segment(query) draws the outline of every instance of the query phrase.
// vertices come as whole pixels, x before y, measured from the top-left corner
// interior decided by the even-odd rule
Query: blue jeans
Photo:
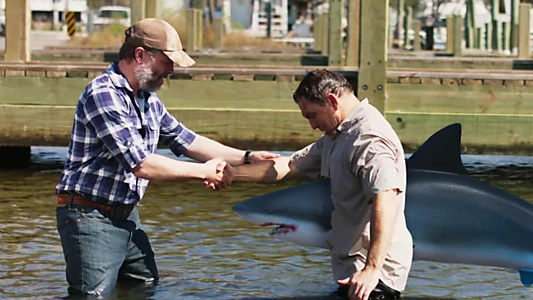
[[[105,216],[97,209],[89,207],[73,205],[56,208],[57,227],[61,240],[66,266],[66,273],[69,294],[88,295],[104,295],[111,292],[119,279],[132,279],[136,282],[143,283],[156,283],[158,279],[158,273],[153,251],[148,238],[140,222],[137,207],[133,210],[127,220],[121,220],[111,219]]]

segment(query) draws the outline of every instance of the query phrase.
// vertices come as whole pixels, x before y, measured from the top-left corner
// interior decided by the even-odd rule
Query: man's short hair
[[[337,74],[325,69],[315,69],[307,74],[303,79],[293,94],[293,99],[297,104],[300,100],[304,99],[310,102],[316,103],[323,106],[326,102],[326,96],[330,93],[340,96],[347,92],[353,93],[353,89],[350,84],[344,76]]]

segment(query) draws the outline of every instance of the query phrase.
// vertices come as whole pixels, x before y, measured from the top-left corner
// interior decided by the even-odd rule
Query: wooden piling
[[[328,55],[328,66],[340,66],[342,61],[343,44],[342,37],[342,0],[329,0],[329,32]]]
[[[31,60],[30,36],[31,16],[29,0],[8,0],[5,7],[6,23],[6,36],[5,40],[6,50],[4,60],[16,62],[14,61],[26,62]]]
[[[360,10],[361,0],[349,0],[348,15],[348,26],[347,39],[346,62],[346,66],[359,66],[359,54],[360,32]]]
[[[519,34],[518,43],[519,41],[518,50],[518,59],[530,59],[531,55],[530,54],[530,49],[531,45],[530,38],[530,19],[531,3],[520,3],[519,14]]]
[[[361,38],[358,82],[357,95],[360,100],[367,98],[378,110],[385,114],[386,85],[387,49],[387,22],[382,21],[386,19],[388,14],[389,0],[361,0],[361,28],[360,32]]]
[[[145,18],[146,12],[146,0],[135,0],[130,2],[131,14],[131,20],[132,24],[134,24],[141,20]]]

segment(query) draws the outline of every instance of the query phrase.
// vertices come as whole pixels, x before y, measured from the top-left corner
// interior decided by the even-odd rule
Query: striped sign
[[[67,26],[67,32],[70,37],[74,36],[76,31],[76,22],[75,13],[76,12],[68,11],[67,10],[65,18]]]

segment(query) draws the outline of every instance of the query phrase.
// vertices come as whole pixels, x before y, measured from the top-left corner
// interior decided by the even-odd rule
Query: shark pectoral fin
[[[533,270],[519,270],[520,278],[521,281],[524,286],[529,287],[533,284]]]

